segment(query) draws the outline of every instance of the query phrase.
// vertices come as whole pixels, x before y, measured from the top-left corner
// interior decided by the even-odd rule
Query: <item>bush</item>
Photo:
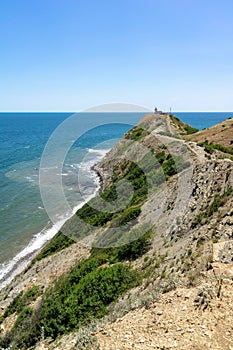
[[[98,198],[94,198],[77,211],[75,215],[69,220],[65,224],[62,229],[65,234],[59,232],[40,252],[33,262],[40,260],[69,246],[79,239],[95,233],[95,227],[105,227],[105,231],[109,226],[112,227],[121,225],[123,226],[135,219],[139,216],[141,212],[140,207],[145,201],[148,195],[149,187],[154,189],[167,179],[190,165],[180,156],[176,157],[169,154],[164,149],[155,155],[153,150],[142,158],[137,164],[129,161],[120,162],[115,168],[113,174],[112,184],[100,194],[105,203],[105,207],[101,208]],[[124,179],[129,181],[133,188],[133,194],[132,198],[128,203],[128,194],[121,190],[123,196],[117,197],[116,187],[119,181]],[[119,211],[112,213],[110,202],[118,200],[118,205]],[[159,162],[163,166],[159,168]],[[109,243],[112,244],[111,238]],[[148,174],[146,175],[142,169]]]
[[[33,259],[32,263],[34,263],[43,259],[46,257],[51,255],[64,249],[74,243],[75,241],[67,236],[60,232],[58,232],[44,247],[38,255]]]
[[[129,210],[132,205],[142,203],[146,196],[148,192],[148,187],[145,174],[143,172],[140,168],[140,166],[134,163],[127,163],[127,167],[124,162],[121,166],[125,168],[125,173],[120,177],[108,188],[102,192],[101,197],[108,202],[112,201],[117,199],[116,185],[119,180],[124,179],[130,181],[134,191],[133,197],[130,202],[124,210],[119,210],[119,212],[114,214],[106,211],[107,206],[104,211],[100,211],[92,207],[92,203],[96,203],[95,207],[99,204],[95,198],[88,203],[83,206],[76,214],[80,218],[85,221],[89,224],[93,226],[103,226],[114,218],[121,217],[124,222],[126,222],[130,220],[129,212],[133,212],[134,210],[134,218],[136,210],[132,209],[132,211]],[[126,197],[121,199],[122,203],[120,203],[124,208],[127,198],[127,193]],[[136,217],[140,214],[138,209]]]
[[[112,213],[111,213],[100,211],[92,207],[91,204],[92,203],[90,200],[90,204],[85,204],[82,208],[78,210],[76,214],[79,218],[83,220],[89,224],[93,226],[97,226],[97,227],[105,225],[108,222],[112,219],[113,215]]]
[[[138,141],[144,137],[149,134],[145,129],[141,128],[140,129],[137,125],[136,127],[132,128],[125,136],[126,139],[130,139],[134,141]]]
[[[14,298],[5,311],[2,318],[0,323],[3,322],[4,319],[16,312],[16,313],[20,313],[24,308],[37,298],[40,292],[40,287],[38,286],[32,286],[24,295],[22,291]]]
[[[167,157],[166,161],[163,163],[162,168],[166,178],[168,178],[176,174],[177,173],[176,166],[175,162],[172,156],[169,154]]]
[[[2,321],[6,318],[12,314],[16,312],[20,312],[24,306],[22,300],[23,292],[21,291],[12,301],[4,312]]]
[[[43,301],[43,307],[41,317],[41,323],[44,327],[45,335],[55,338],[59,334],[68,332],[78,327],[82,324],[86,324],[90,319],[102,317],[107,311],[107,305],[116,300],[122,293],[126,291],[135,279],[135,272],[131,270],[127,266],[120,264],[108,268],[106,267],[97,269],[88,274],[77,284],[73,286],[64,300],[60,300],[59,296],[54,302],[53,292],[46,295],[46,300]]]
[[[30,343],[30,341],[28,341],[28,330],[30,329],[31,323],[30,319],[33,314],[33,309],[28,307],[25,307],[19,314],[14,325],[10,331],[9,330],[1,340],[0,338],[0,345],[1,349],[9,348],[13,350],[24,349],[26,349]]]
[[[193,127],[189,125],[185,125],[184,128],[184,129],[188,135],[191,134],[193,134],[199,131],[198,129]]]
[[[215,151],[213,150],[218,150],[224,153],[233,155],[233,149],[229,148],[226,147],[220,144],[210,143],[209,144],[207,140],[206,141],[198,143],[198,145],[204,147],[206,152],[210,154],[211,154]]]
[[[198,129],[191,126],[190,125],[183,122],[178,118],[174,115],[171,114],[169,115],[171,119],[180,129],[185,131],[185,134],[191,134],[195,133],[199,131]]]
[[[101,266],[105,259],[98,257],[91,257],[88,259],[84,260],[77,265],[70,273],[59,278],[54,286],[47,290],[38,309],[34,311],[29,308],[24,308],[18,317],[11,331],[0,341],[0,346],[12,346],[12,349],[25,349],[36,344],[39,339],[40,340],[42,328],[44,333],[45,337],[51,337],[54,339],[59,335],[78,329],[81,325],[86,324],[92,319],[101,317],[107,313],[107,308],[109,304],[117,300],[117,298],[129,289],[139,283],[140,279],[139,274],[128,266],[119,263],[109,267]]]
[[[164,162],[166,158],[166,154],[164,150],[156,154],[156,157],[159,163],[162,164],[164,163],[162,162]]]
[[[128,208],[120,215],[114,220],[113,219],[111,225],[112,227],[116,226],[116,227],[124,225],[131,221],[135,220],[140,214],[141,213],[141,209],[139,205],[138,207],[132,207]]]
[[[97,257],[104,257],[108,262],[112,263],[135,260],[143,255],[150,249],[151,245],[151,238],[153,234],[152,230],[148,230],[144,225],[142,227],[137,229],[135,234],[137,239],[133,240],[129,243],[122,245],[118,247],[104,248],[92,248],[91,252],[92,256]],[[142,234],[143,229],[145,233]]]

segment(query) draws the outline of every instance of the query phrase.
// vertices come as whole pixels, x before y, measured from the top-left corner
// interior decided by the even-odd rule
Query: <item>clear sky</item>
[[[0,111],[78,111],[95,105],[112,102],[120,102],[138,104],[152,109],[155,105],[167,111],[171,106],[174,111],[233,111],[233,0],[14,0],[0,0]]]

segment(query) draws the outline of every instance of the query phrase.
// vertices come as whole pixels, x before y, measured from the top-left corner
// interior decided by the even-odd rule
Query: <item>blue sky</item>
[[[79,0],[1,0],[0,7],[0,111],[78,111],[96,105],[113,102],[133,103],[153,109],[154,104],[165,110],[186,111],[233,111],[233,0]]]

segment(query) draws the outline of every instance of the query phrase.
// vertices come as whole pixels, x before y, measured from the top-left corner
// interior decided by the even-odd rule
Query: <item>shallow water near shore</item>
[[[1,222],[0,233],[0,281],[12,270],[39,248],[56,233],[69,216],[66,212],[58,217],[57,223],[51,223],[42,203],[39,186],[39,174],[40,162],[43,150],[50,136],[57,126],[70,116],[70,113],[0,113],[1,164],[0,171],[0,218]],[[100,115],[100,113],[79,114],[81,124],[85,123],[88,128],[90,118],[98,118],[100,127],[89,131],[78,139],[70,149],[63,164],[62,177],[63,189],[67,200],[70,206],[74,210],[95,194],[98,187],[98,177],[90,168],[98,162],[123,134],[139,121],[144,113],[117,113]],[[57,210],[59,213],[59,203],[57,203]]]

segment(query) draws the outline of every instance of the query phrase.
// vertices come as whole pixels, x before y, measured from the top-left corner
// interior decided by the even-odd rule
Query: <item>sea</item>
[[[53,137],[74,115],[73,113],[17,113],[0,113],[0,219],[0,288],[10,281],[16,273],[20,272],[30,259],[47,241],[53,237],[61,226],[68,218],[70,214],[66,213],[60,213],[57,218],[57,223],[52,222],[45,209],[40,190],[39,172],[45,149]],[[70,207],[74,211],[95,194],[99,186],[99,179],[91,167],[101,160],[104,156],[125,133],[143,117],[144,112],[118,113],[89,112],[76,114],[75,117],[80,126],[78,135],[74,139],[74,132],[70,132],[71,139],[62,166],[62,184],[65,197]],[[199,129],[207,128],[233,116],[233,112],[192,112],[172,112],[180,119]],[[80,181],[83,185],[80,190]]]

